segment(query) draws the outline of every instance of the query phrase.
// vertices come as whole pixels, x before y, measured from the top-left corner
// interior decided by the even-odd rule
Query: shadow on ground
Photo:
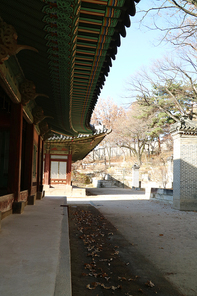
[[[136,195],[145,195],[145,191],[143,190],[132,189],[122,188],[116,187],[118,188],[88,188],[87,187],[86,192],[88,196],[103,195]]]
[[[69,207],[70,242],[71,248],[72,282],[73,296],[78,296],[121,295],[131,296],[144,295],[151,296],[155,295],[166,296],[183,296],[163,276],[155,267],[136,250],[135,246],[128,242],[114,226],[95,208],[89,205],[75,205]]]

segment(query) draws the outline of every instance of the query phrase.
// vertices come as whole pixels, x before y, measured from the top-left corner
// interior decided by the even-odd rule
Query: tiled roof
[[[47,142],[67,142],[75,140],[75,141],[79,140],[83,140],[89,138],[94,138],[102,135],[106,135],[110,133],[111,131],[112,130],[108,130],[102,125],[96,128],[94,126],[94,130],[93,134],[78,134],[77,136],[73,137],[62,135],[54,134],[47,139]]]

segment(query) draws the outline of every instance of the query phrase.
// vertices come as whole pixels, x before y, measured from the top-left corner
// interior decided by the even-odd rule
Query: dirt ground
[[[162,275],[155,266],[141,255],[132,244],[128,242],[114,226],[94,207],[90,205],[84,205],[69,205],[69,212],[70,241],[71,253],[72,283],[73,296],[80,296],[123,295],[130,296],[145,295],[150,296],[154,295],[167,296],[183,296]]]

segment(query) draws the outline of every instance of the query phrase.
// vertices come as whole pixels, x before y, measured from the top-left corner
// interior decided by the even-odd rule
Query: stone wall
[[[173,207],[182,210],[193,210],[197,209],[197,136],[190,135],[177,133],[173,136],[174,140],[174,169],[173,176],[174,174],[173,187],[174,190]]]
[[[173,204],[173,190],[171,189],[155,188],[151,188],[150,193],[150,197],[151,199],[163,201]]]

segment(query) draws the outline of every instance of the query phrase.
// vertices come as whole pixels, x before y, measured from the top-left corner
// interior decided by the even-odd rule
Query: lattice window
[[[66,179],[67,167],[67,162],[51,161],[51,179]]]

